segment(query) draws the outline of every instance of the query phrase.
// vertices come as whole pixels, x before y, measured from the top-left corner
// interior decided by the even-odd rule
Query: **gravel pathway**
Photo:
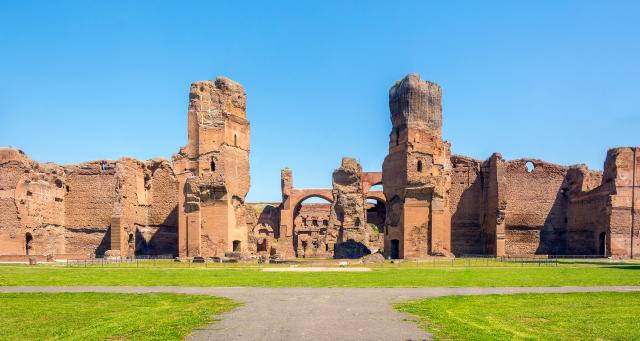
[[[75,286],[73,287],[0,287],[0,293],[15,292],[97,292],[124,293],[147,293],[158,292],[212,295],[226,297],[245,303],[242,307],[220,316],[222,320],[202,329],[197,330],[187,339],[192,340],[349,340],[427,340],[431,339],[428,333],[417,328],[415,324],[407,321],[410,317],[399,313],[393,309],[391,304],[417,298],[456,295],[469,295],[535,293],[608,292],[640,291],[640,287],[617,286],[595,287],[511,287],[489,288],[244,288],[180,287],[129,287]]]

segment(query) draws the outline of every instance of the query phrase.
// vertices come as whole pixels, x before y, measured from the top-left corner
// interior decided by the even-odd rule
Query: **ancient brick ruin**
[[[356,160],[345,157],[332,176],[332,189],[295,189],[291,169],[284,168],[281,174],[282,201],[278,203],[244,203],[250,186],[249,165],[250,131],[246,113],[246,94],[240,85],[223,77],[191,84],[188,113],[188,143],[169,161],[162,159],[140,161],[129,158],[93,161],[75,165],[39,164],[16,148],[0,148],[0,260],[19,260],[29,256],[64,259],[108,256],[167,255],[186,257],[225,257],[254,258],[259,255],[277,258],[356,258],[378,251],[391,258],[418,258],[432,256],[492,255],[499,256],[567,255],[613,256],[627,258],[640,256],[640,146],[609,149],[603,172],[590,170],[585,165],[561,166],[534,159],[505,160],[497,152],[484,161],[450,153],[450,144],[442,138],[442,90],[437,84],[423,80],[417,75],[409,75],[392,86],[389,96],[391,123],[388,154],[380,172],[364,172]],[[327,203],[304,203],[308,198],[323,198]]]
[[[173,156],[174,169],[178,185],[178,253],[182,256],[222,256],[227,252],[241,252],[246,248],[248,233],[245,218],[245,198],[249,190],[250,179],[249,172],[249,123],[246,117],[246,94],[240,85],[226,78],[219,78],[214,81],[203,81],[192,84],[189,96],[188,125],[188,144]]]

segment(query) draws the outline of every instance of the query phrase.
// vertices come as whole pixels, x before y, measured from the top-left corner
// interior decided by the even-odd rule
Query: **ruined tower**
[[[391,115],[392,129],[389,138],[389,152],[383,163],[383,173],[384,193],[387,200],[387,212],[385,226],[385,255],[394,258],[421,257],[429,255],[448,255],[451,250],[451,220],[448,205],[448,195],[451,182],[450,167],[450,145],[442,139],[442,107],[440,86],[434,83],[422,80],[418,74],[410,74],[392,86],[389,93],[389,103]]]
[[[228,252],[243,252],[246,248],[247,240],[244,201],[250,185],[249,162],[250,129],[246,114],[246,95],[241,85],[226,78],[220,77],[213,81],[201,81],[193,83],[190,88],[188,118],[188,144],[173,158],[175,170],[179,183],[179,255],[184,256],[221,256]]]

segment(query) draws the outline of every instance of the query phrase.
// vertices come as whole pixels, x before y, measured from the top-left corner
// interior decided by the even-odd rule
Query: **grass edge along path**
[[[241,304],[226,298],[203,295],[193,295],[158,293],[142,294],[97,293],[0,293],[0,334],[3,340],[121,340],[181,340],[195,328],[207,325],[214,321],[213,316],[232,310]]]
[[[595,293],[532,294],[462,296],[449,296],[417,300],[395,304],[397,310],[414,316],[419,327],[433,334],[435,339],[452,340],[589,340],[640,340],[640,331],[637,327],[637,308],[640,304],[640,292],[599,292]]]
[[[559,286],[640,286],[640,265],[629,266],[555,267],[524,267],[488,268],[481,267],[461,268],[422,268],[375,269],[369,272],[351,272],[347,273],[331,272],[262,272],[257,269],[181,269],[159,268],[78,268],[56,267],[0,267],[0,286],[197,286],[240,287],[428,287],[504,287]]]

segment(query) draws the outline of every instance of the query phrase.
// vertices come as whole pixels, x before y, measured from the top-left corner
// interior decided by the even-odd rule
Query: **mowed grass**
[[[234,301],[224,298],[199,295],[156,294],[63,293],[22,293],[18,294],[0,294],[0,339],[5,340],[181,340],[196,327],[206,325],[212,322],[211,316],[228,311],[238,306]]]
[[[193,269],[155,268],[107,268],[89,267],[85,268],[46,266],[0,266],[0,286],[189,286],[211,286],[226,287],[230,286],[253,287],[464,287],[545,286],[606,286],[617,285],[636,286],[640,285],[640,265],[612,266],[505,267],[501,268],[488,267],[450,268],[375,268],[369,272],[263,272],[259,269],[223,269],[201,268]]]
[[[420,327],[429,331],[438,339],[452,340],[640,340],[640,331],[638,319],[638,308],[640,304],[640,293],[572,293],[570,294],[529,294],[474,296],[453,296],[415,301],[396,305],[397,310],[417,316]]]

